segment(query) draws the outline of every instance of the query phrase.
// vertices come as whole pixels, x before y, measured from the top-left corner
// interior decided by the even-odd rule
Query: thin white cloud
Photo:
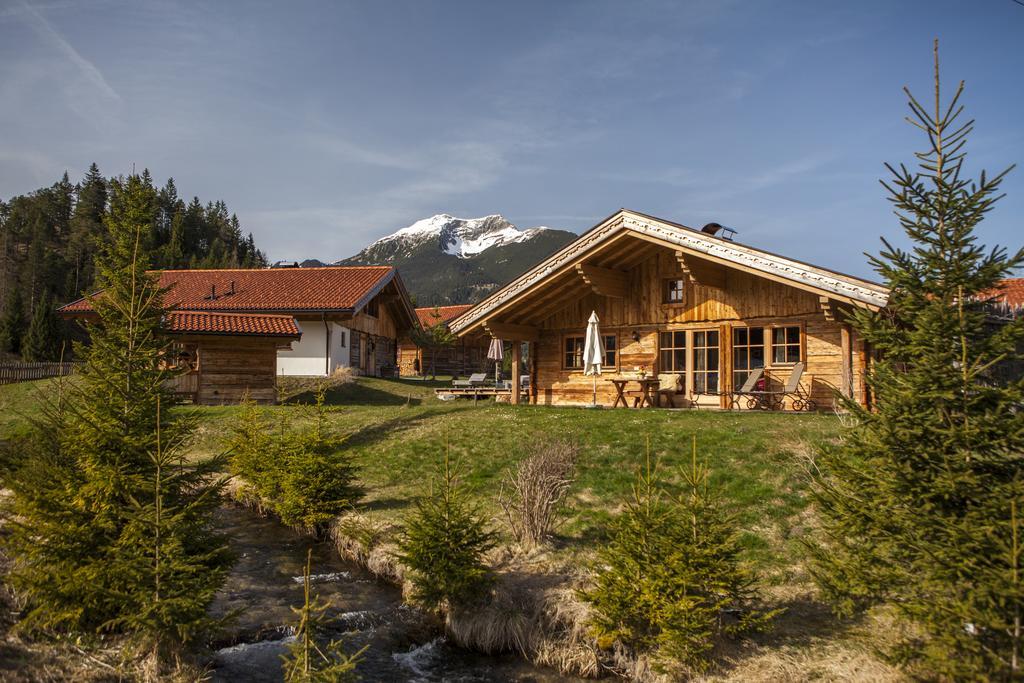
[[[25,0],[21,0],[21,6],[25,11],[21,16],[40,38],[68,59],[80,72],[82,76],[96,87],[103,93],[114,100],[121,100],[120,96],[108,82],[98,68],[94,64],[79,53],[52,25],[39,11]]]

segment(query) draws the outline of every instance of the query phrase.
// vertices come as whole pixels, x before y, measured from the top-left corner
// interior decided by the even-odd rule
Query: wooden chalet
[[[597,311],[606,349],[606,362],[602,379],[637,377],[643,370],[651,376],[678,375],[678,388],[670,398],[674,406],[732,407],[732,395],[754,370],[764,371],[768,388],[785,382],[795,364],[804,363],[801,386],[819,407],[832,407],[836,390],[865,403],[868,399],[861,377],[871,352],[844,321],[844,313],[855,307],[884,308],[889,294],[884,286],[746,246],[723,236],[716,223],[699,230],[629,210],[621,210],[449,323],[451,329],[463,339],[498,337],[511,342],[515,362],[528,341],[529,401],[549,405],[591,403],[594,382],[582,372],[583,337],[590,312]],[[611,381],[598,381],[598,402],[610,407],[616,395]],[[513,373],[513,401],[519,401],[519,373]]]
[[[439,375],[463,376],[485,370],[494,364],[486,359],[488,341],[481,338],[460,337],[452,344],[442,348],[429,349],[419,348],[409,337],[398,340],[398,363],[400,376],[414,376],[429,373],[432,369]],[[452,320],[468,311],[472,304],[434,307],[423,307],[415,309],[419,324],[424,329],[440,324],[448,325]]]
[[[326,376],[341,368],[349,368],[357,374],[384,375],[397,371],[397,342],[417,320],[399,273],[391,266],[356,266],[346,267],[200,270],[168,270],[159,272],[159,286],[166,288],[165,303],[170,309],[166,329],[180,347],[180,360],[193,371],[179,380],[179,390],[199,403],[236,403],[247,390],[255,400],[273,401],[276,376]],[[90,300],[101,292],[63,306],[59,311],[66,318],[95,316]]]

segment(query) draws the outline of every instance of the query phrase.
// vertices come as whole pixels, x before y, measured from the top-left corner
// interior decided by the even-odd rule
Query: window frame
[[[771,366],[769,345],[766,339],[770,339],[772,326],[768,325],[760,325],[740,324],[731,326],[730,353],[730,367],[732,375],[733,390],[743,386],[750,373],[758,369],[765,370]],[[758,368],[750,366],[750,350],[758,347],[758,345],[750,343],[750,331],[754,329],[760,329],[762,333],[762,341],[760,345],[762,356],[762,366]],[[739,347],[747,350],[747,368],[736,370],[736,351]],[[737,330],[746,330],[748,344],[736,345],[736,334]],[[737,373],[746,373],[742,380],[737,380]]]
[[[585,347],[585,334],[566,334],[562,336],[560,348],[561,362],[562,371],[577,372],[583,372],[583,350]],[[579,340],[579,350],[578,354],[573,352],[574,357],[578,356],[579,362],[579,366],[574,366],[567,364],[570,353],[567,348],[567,343],[571,340]]]
[[[662,281],[661,295],[662,305],[671,307],[686,306],[689,296],[689,290],[685,276],[664,278]],[[674,300],[670,297],[671,289],[673,283],[680,283],[680,299]]]
[[[609,353],[613,354],[614,363],[603,363],[601,368],[608,368],[617,371],[619,368],[619,354],[620,350],[617,331],[616,333],[606,334],[602,333],[602,337],[605,351],[603,360],[607,361],[609,357],[608,341],[610,339],[614,340],[615,348]]]
[[[769,362],[765,367],[791,367],[800,362],[806,362],[806,351],[805,344],[806,336],[804,323],[794,323],[792,324],[774,324],[770,326],[770,335],[766,342],[766,350]],[[792,361],[788,360],[776,361],[775,350],[777,345],[787,349],[795,347],[797,351],[797,359]],[[780,345],[775,342],[776,330],[787,330],[790,329],[797,329],[797,342],[786,341]]]

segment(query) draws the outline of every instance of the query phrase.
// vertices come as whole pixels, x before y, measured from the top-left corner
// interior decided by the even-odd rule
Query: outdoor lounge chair
[[[804,389],[801,381],[805,367],[803,361],[795,364],[785,385],[782,390],[768,390],[747,392],[748,400],[747,407],[774,410],[782,409],[786,397],[790,399],[793,410],[799,411],[804,410],[811,411],[816,409],[816,403],[810,397],[809,392]]]
[[[462,380],[453,380],[452,386],[456,388],[469,388],[483,385],[487,380],[487,373],[473,373],[468,379]]]
[[[734,391],[730,399],[730,409],[738,409],[740,406],[740,402],[745,396],[748,401],[748,408],[756,407],[756,400],[754,401],[755,405],[751,405],[752,400],[751,395],[755,393],[758,382],[762,380],[764,373],[763,368],[757,368],[750,372],[746,380],[739,390]]]

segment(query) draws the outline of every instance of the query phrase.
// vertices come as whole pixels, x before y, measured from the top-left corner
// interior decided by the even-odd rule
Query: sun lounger
[[[452,384],[453,387],[462,388],[466,388],[480,386],[486,383],[487,373],[475,373],[465,380],[454,380]]]

